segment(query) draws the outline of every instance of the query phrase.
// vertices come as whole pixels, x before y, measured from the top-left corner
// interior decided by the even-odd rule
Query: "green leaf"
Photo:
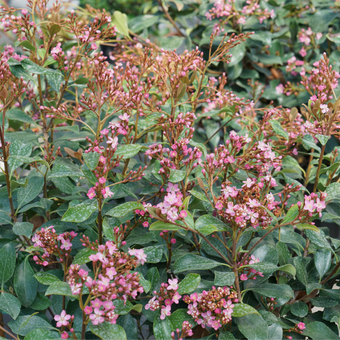
[[[271,324],[273,325],[268,326],[268,340],[278,339],[282,339],[283,335],[283,330],[281,326],[277,323]]]
[[[49,70],[36,64],[32,61],[30,59],[26,58],[27,59],[23,59],[20,63],[23,68],[30,73],[37,74],[44,74]]]
[[[160,246],[154,246],[146,247],[144,248],[144,252],[146,255],[147,256],[146,261],[148,263],[159,263],[161,260],[163,256],[163,247],[162,245]]]
[[[64,80],[64,75],[58,70],[56,70],[48,69],[48,72],[46,72],[46,78],[48,83],[54,91],[59,92],[60,90],[61,85]]]
[[[159,19],[159,16],[148,14],[149,15],[145,15],[137,16],[133,17],[128,23],[131,31],[135,32],[136,33],[155,24]]]
[[[324,323],[316,321],[317,322],[311,322],[307,324],[305,330],[303,331],[303,335],[310,337],[314,340],[323,340],[327,339],[328,340],[338,340],[340,339],[338,335],[334,333],[331,329],[324,324]]]
[[[205,270],[215,268],[215,267],[223,265],[222,263],[213,260],[200,256],[192,254],[186,254],[176,260],[173,266],[174,273],[177,274],[185,271],[198,270]]]
[[[240,332],[249,340],[263,340],[268,338],[268,328],[267,324],[260,315],[256,314],[250,314],[242,317],[236,318],[235,317],[235,321],[237,325]]]
[[[199,274],[193,273],[189,273],[178,285],[178,293],[182,295],[185,294],[187,294],[193,292],[198,286],[201,280],[201,278]]]
[[[330,137],[329,136],[317,134],[316,137],[323,146],[326,145]]]
[[[72,263],[72,264],[76,264],[81,265],[85,264],[91,261],[89,258],[92,254],[96,254],[96,251],[93,250],[88,248],[83,248],[76,254]]]
[[[170,223],[166,223],[162,221],[159,221],[152,223],[149,228],[149,230],[169,230],[174,231],[182,229],[180,226],[174,225]]]
[[[227,331],[222,330],[219,335],[219,336],[218,340],[236,340],[236,339],[233,335],[233,334]]]
[[[55,332],[52,332],[45,329],[43,329],[37,328],[39,329],[34,329],[25,336],[24,340],[44,340],[49,339],[47,340],[56,339],[60,339],[60,337],[59,333]]]
[[[115,11],[113,15],[112,16],[112,24],[116,26],[117,32],[118,32],[123,35],[128,37],[129,36],[128,21],[126,14],[124,14],[119,11]]]
[[[235,278],[235,274],[232,272],[224,272],[214,271],[215,277],[214,281],[214,285],[219,286],[230,286],[234,284]]]
[[[185,39],[184,37],[172,36],[170,37],[164,37],[160,39],[160,45],[164,50],[173,51],[177,49],[181,46]]]
[[[144,207],[141,203],[137,202],[127,202],[122,204],[121,204],[108,211],[105,215],[108,215],[114,217],[123,217],[129,213],[129,212],[137,209],[141,209],[144,210]]]
[[[49,298],[45,296],[40,293],[37,293],[37,295],[35,299],[31,305],[30,306],[31,309],[36,310],[44,310],[51,306],[51,302]]]
[[[29,157],[31,153],[32,149],[32,145],[23,143],[19,140],[15,140],[10,146],[9,148],[9,152],[10,156],[8,160],[8,163],[11,169],[10,174],[11,177],[15,169],[16,169],[24,163],[20,158],[23,157]],[[10,157],[12,156],[17,156],[15,157]]]
[[[247,304],[241,303],[235,303],[233,309],[232,317],[242,317],[251,314],[256,314],[260,315],[258,311],[254,308]]]
[[[99,161],[100,156],[102,156],[99,153],[95,152],[90,152],[88,153],[84,153],[83,156],[85,163],[90,170],[94,170],[97,166]]]
[[[256,56],[260,62],[261,62],[266,65],[271,65],[275,64],[282,65],[282,61],[281,57],[274,55],[260,54],[256,54]]]
[[[34,176],[29,179],[29,180],[26,187],[21,187],[18,191],[17,199],[18,203],[18,209],[23,206],[29,203],[30,202],[39,195],[43,187],[44,183],[44,178],[39,176]]]
[[[151,287],[151,282],[145,279],[143,275],[140,273],[138,273],[139,277],[139,282],[142,287],[143,287],[144,291],[144,293],[148,293],[150,291]]]
[[[14,333],[23,336],[25,336],[32,331],[39,328],[48,330],[53,329],[49,322],[48,322],[44,319],[43,318],[36,315],[27,315],[23,316],[19,316],[15,321],[12,321],[8,322],[8,325]]]
[[[46,285],[50,285],[56,282],[61,282],[59,278],[56,276],[50,273],[46,272],[39,272],[34,275],[34,276],[39,283]]]
[[[125,301],[117,299],[113,301],[113,305],[115,306],[115,313],[120,315],[124,315],[130,312],[130,310],[132,310],[134,306],[129,301],[123,302]]]
[[[25,41],[18,41],[13,45],[17,46],[21,46],[33,52],[37,51],[36,50],[36,48],[27,40],[23,40]]]
[[[69,207],[65,214],[63,215],[62,220],[62,221],[67,222],[82,222],[86,220],[97,210],[98,206],[98,204],[96,200],[92,200],[94,201],[86,201],[75,206]]]
[[[149,269],[147,273],[147,279],[151,284],[151,286],[150,291],[153,292],[156,288],[160,280],[160,276],[157,268],[155,267],[153,267]]]
[[[11,109],[6,112],[6,117],[10,120],[18,121],[30,124],[36,124],[34,120],[26,113],[19,109],[15,108]]]
[[[127,339],[138,339],[138,331],[137,324],[135,318],[130,315],[132,314],[127,314],[118,318],[117,323],[119,325],[125,330]]]
[[[336,199],[340,200],[340,183],[335,182],[337,183],[332,183],[327,187],[325,192],[327,193],[326,201],[328,201]]]
[[[154,335],[156,339],[157,340],[167,340],[171,339],[171,334],[172,326],[170,320],[167,318],[163,319],[165,320],[160,320],[160,318],[156,318],[154,321],[153,328]]]
[[[127,159],[131,158],[139,153],[139,152],[142,147],[142,145],[136,144],[128,144],[126,145],[119,145],[115,153],[116,156],[123,156],[123,159]]]
[[[171,169],[170,172],[169,182],[173,183],[177,183],[183,180],[186,176],[186,172],[181,170]]]
[[[298,217],[299,213],[299,208],[297,204],[295,204],[289,209],[286,215],[282,221],[281,224],[289,223],[293,221]]]
[[[297,272],[297,276],[298,280],[306,286],[308,283],[308,274],[306,268],[307,265],[309,261],[309,259],[307,260],[306,258],[298,257],[294,257],[293,261]]]
[[[169,317],[172,327],[172,331],[176,331],[176,329],[181,329],[184,321],[187,321],[194,326],[196,324],[192,317],[186,312],[189,310],[185,309],[178,309],[172,313]]]
[[[298,317],[303,317],[307,315],[308,313],[308,308],[307,304],[301,301],[298,301],[293,304],[292,304],[290,309],[291,313]]]
[[[204,192],[202,191],[197,191],[199,190],[195,188],[189,191],[189,193],[193,195],[195,197],[202,201],[209,202],[209,201]],[[207,215],[205,216],[209,216],[211,215]]]
[[[315,266],[318,272],[320,280],[322,279],[322,278],[327,272],[330,268],[332,261],[332,254],[330,250],[328,249],[319,249],[314,255],[314,260]]]
[[[246,265],[245,267],[249,267],[265,274],[270,274],[278,270],[278,267],[272,263],[266,262],[263,262],[259,263],[255,263],[250,265]]]
[[[245,54],[246,45],[245,42],[241,42],[230,50],[232,56],[228,65],[229,66],[234,66],[238,64],[243,58]]]
[[[279,298],[283,298],[288,300],[294,297],[294,293],[291,287],[285,284],[277,284],[265,283],[258,287],[253,287],[248,289],[250,290],[261,295],[268,297]]]
[[[320,232],[319,228],[312,224],[306,223],[300,223],[293,226],[300,230],[304,230],[307,229],[312,230],[319,233]]]
[[[317,146],[315,142],[313,137],[310,135],[304,135],[302,140],[302,144],[306,150],[314,149],[315,150],[319,152],[321,152],[321,151],[320,147]]]
[[[58,189],[62,192],[67,194],[72,195],[74,188],[75,190],[76,185],[67,177],[62,177],[64,178],[52,178],[52,181],[53,183],[56,187]]]
[[[50,285],[45,293],[45,296],[54,295],[59,295],[66,296],[74,298],[78,297],[76,296],[78,295],[73,295],[69,284],[66,282],[61,281],[58,281],[54,282]]]
[[[275,120],[270,120],[269,122],[271,125],[276,134],[277,134],[283,137],[287,140],[289,140],[289,136],[288,132],[284,130],[279,122]]]
[[[287,265],[284,265],[280,267],[279,266],[279,270],[288,274],[294,277],[295,279],[296,274],[296,270],[294,266],[290,264],[285,264]]]
[[[38,283],[34,277],[34,272],[28,260],[30,258],[27,256],[21,264],[16,268],[13,282],[15,291],[17,296],[19,300],[23,306],[27,307],[31,305],[35,299],[37,294]]]
[[[13,276],[15,269],[16,259],[16,255],[15,248],[13,244],[14,243],[6,243],[0,250],[0,279],[1,287],[3,287],[3,284],[7,281]]]
[[[20,312],[21,308],[21,304],[19,300],[14,296],[3,291],[0,295],[0,309],[4,312],[8,314],[15,320],[18,316]]]
[[[319,233],[314,231],[315,230],[308,230],[307,228],[306,233],[306,235],[310,241],[316,245],[321,248],[324,248],[331,249],[331,247],[327,240],[323,231],[321,229]]]
[[[32,223],[26,222],[18,222],[13,226],[13,230],[14,234],[18,235],[22,235],[28,237],[26,238],[30,238],[33,230],[34,225]]]
[[[213,226],[216,230],[217,231],[224,231],[228,230],[227,225],[217,218],[212,216],[213,215],[204,215],[202,216],[201,216],[196,220],[195,225],[196,230],[197,230],[203,233],[202,230],[204,231],[205,227],[208,226]]]
[[[98,336],[100,339],[105,340],[127,340],[126,335],[126,334],[123,328],[117,324],[111,324],[106,322],[96,326],[95,326],[91,324],[90,328],[91,332]]]

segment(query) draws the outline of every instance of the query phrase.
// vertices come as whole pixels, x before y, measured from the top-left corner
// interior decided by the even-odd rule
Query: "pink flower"
[[[142,225],[144,226],[142,227],[148,227],[149,226],[149,222],[145,221],[145,223],[144,221]]]
[[[279,85],[275,87],[277,93],[279,94],[283,94],[284,92],[284,88],[283,84],[279,84]]]
[[[182,296],[177,292],[173,295],[172,300],[175,304],[178,304],[179,302],[179,300]]]
[[[95,187],[91,187],[93,188],[90,188],[87,194],[87,196],[88,196],[90,200],[94,198],[95,196],[96,198],[96,194]]]
[[[102,315],[105,314],[97,308],[94,309],[94,314],[91,314],[89,318],[91,319],[93,325],[97,325],[103,323],[105,319]]]
[[[248,280],[248,278],[246,274],[241,274],[240,277],[241,280],[244,281]]]
[[[91,49],[94,50],[96,50],[98,48],[96,44],[94,43],[91,44]]]
[[[66,314],[66,312],[67,311],[63,310],[60,315],[56,315],[54,316],[54,320],[57,321],[56,327],[67,326],[69,323],[69,321],[71,317],[71,315]]]
[[[99,183],[101,184],[105,184],[106,180],[106,178],[105,177],[101,177],[100,179],[99,177]]]
[[[93,307],[99,309],[102,305],[102,301],[97,298],[96,299],[91,301],[92,308]]]
[[[187,216],[187,212],[184,210],[182,210],[179,215],[181,218],[186,218]]]
[[[84,313],[87,314],[87,315],[92,313],[93,309],[91,306],[86,306],[84,309]]]
[[[104,198],[107,198],[112,196],[114,194],[110,191],[109,187],[106,187],[102,189],[101,192],[102,193]]]
[[[305,323],[301,322],[296,326],[301,330],[303,330],[307,327],[305,327]]]
[[[144,254],[144,250],[142,249],[131,249],[127,252],[131,255],[134,256],[136,256],[139,262],[139,263],[143,265],[145,263],[147,256],[148,255]]]
[[[178,288],[178,279],[172,279],[174,280],[169,279],[168,281],[169,285],[168,284],[167,290],[177,290]]]
[[[61,335],[61,339],[67,339],[69,336],[67,332],[65,330]]]

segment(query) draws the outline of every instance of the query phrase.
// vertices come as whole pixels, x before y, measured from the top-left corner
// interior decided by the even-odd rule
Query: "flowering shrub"
[[[193,338],[226,339],[338,339],[339,305],[339,240],[330,237],[325,222],[339,222],[340,159],[334,143],[339,137],[340,125],[339,100],[337,95],[339,74],[327,54],[311,56],[321,33],[308,27],[296,34],[303,45],[299,50],[308,57],[308,66],[289,56],[287,70],[297,83],[275,84],[277,101],[286,93],[295,91],[309,97],[299,109],[259,104],[260,82],[249,82],[245,97],[228,87],[228,77],[235,81],[235,55],[255,36],[251,31],[237,32],[251,20],[264,24],[276,15],[269,6],[280,7],[278,3],[247,2],[240,8],[231,2],[216,2],[204,11],[207,20],[215,20],[208,35],[204,34],[208,47],[189,48],[180,54],[160,47],[153,41],[129,31],[126,16],[117,11],[113,13],[91,8],[68,11],[58,3],[47,9],[45,0],[28,1],[28,11],[1,6],[0,18],[3,31],[15,40],[14,46],[4,46],[0,61],[0,132],[2,169],[0,195],[0,280],[1,284],[0,303],[0,336],[16,339],[143,339],[153,336],[158,340]],[[111,65],[99,48],[100,44],[112,44]],[[293,8],[285,4],[286,15],[310,11],[305,6]],[[219,64],[228,69],[227,75],[214,72]],[[304,155],[308,161],[303,168],[299,162]],[[235,32],[229,35],[227,25],[232,25]]]

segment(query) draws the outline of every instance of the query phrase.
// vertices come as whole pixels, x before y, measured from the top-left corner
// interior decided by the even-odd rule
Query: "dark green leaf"
[[[48,322],[42,318],[36,315],[27,315],[23,316],[19,316],[15,321],[12,321],[8,322],[8,325],[15,334],[19,334],[20,335],[25,336],[32,331],[39,328],[48,330],[53,329],[49,322]]]
[[[160,320],[160,318],[156,318],[154,321],[153,328],[154,335],[156,339],[157,340],[167,340],[171,339],[171,334],[172,326],[170,320],[167,318],[163,320]]]
[[[235,321],[241,333],[249,340],[263,340],[268,338],[268,327],[266,323],[260,315],[254,314],[250,314],[242,317],[236,318],[235,317]]]
[[[19,109],[15,108],[11,109],[6,112],[6,117],[11,120],[18,121],[30,124],[36,124],[34,120],[26,113]]]
[[[307,260],[306,258],[298,257],[294,257],[293,261],[297,272],[297,276],[298,280],[306,286],[308,283],[308,274],[306,268],[307,265],[309,261],[309,259]]]
[[[235,303],[234,306],[233,310],[232,317],[243,317],[250,314],[258,314],[260,315],[258,311],[254,308],[247,304],[241,303]]]
[[[61,282],[58,277],[50,273],[46,272],[39,272],[34,275],[34,277],[42,284],[47,285],[51,285],[51,284],[59,281],[60,282]]]
[[[136,144],[128,144],[126,145],[119,145],[115,153],[116,156],[123,156],[123,159],[127,159],[131,158],[139,153],[139,152],[142,147],[142,145]]]
[[[11,169],[10,176],[14,171],[14,170],[20,166],[25,162],[21,160],[21,157],[29,157],[31,154],[32,149],[32,145],[23,143],[19,140],[15,140],[10,146],[9,150],[10,156],[8,160],[8,163]],[[12,156],[17,156],[15,157],[10,157]]]
[[[320,249],[314,254],[314,258],[315,266],[319,274],[320,279],[320,281],[325,274],[326,274],[330,267],[332,262],[332,254],[330,250],[328,249]]]
[[[192,254],[188,254],[181,257],[176,260],[173,266],[174,273],[180,273],[185,271],[194,270],[202,270],[211,269],[216,267],[222,265],[222,263],[203,257],[196,255]]]
[[[14,243],[6,243],[0,250],[0,280],[1,286],[13,276],[15,269],[16,259],[16,255],[15,248],[13,244]]]
[[[331,340],[338,340],[340,339],[338,335],[334,333],[331,329],[324,324],[324,323],[315,321],[317,322],[311,322],[307,324],[305,330],[304,329],[303,335],[310,337],[314,340],[326,340],[324,339]]]
[[[13,282],[15,291],[18,298],[22,305],[26,307],[30,306],[36,298],[37,292],[38,283],[34,277],[34,272],[28,260],[28,256],[24,260],[16,269]]]
[[[17,198],[18,204],[18,208],[23,206],[29,203],[30,202],[39,195],[43,187],[44,183],[44,178],[39,176],[34,176],[29,179],[29,180],[26,187],[21,187],[18,192]]]
[[[13,226],[13,230],[14,234],[18,235],[22,235],[28,237],[26,238],[30,238],[34,227],[32,223],[26,222],[18,222]]]
[[[306,316],[308,313],[308,308],[307,304],[301,301],[297,301],[291,306],[290,310],[295,316],[302,317]]]
[[[92,325],[90,326],[91,332],[98,336],[100,339],[105,340],[127,340],[126,335],[126,334],[123,328],[117,324],[111,324],[106,322],[96,326]]]
[[[87,152],[89,153],[84,153],[83,156],[85,163],[90,170],[94,170],[97,167],[101,154],[100,154],[96,152]]]
[[[216,286],[230,286],[234,284],[235,278],[235,274],[232,272],[222,272],[216,271],[214,272],[215,276],[214,283]]]
[[[97,252],[89,248],[83,248],[76,254],[72,263],[75,264],[82,265],[87,263],[91,261],[89,258],[91,255],[96,253]]]

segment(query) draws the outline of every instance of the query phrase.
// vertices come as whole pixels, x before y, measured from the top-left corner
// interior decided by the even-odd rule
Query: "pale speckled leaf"
[[[8,314],[15,320],[18,316],[20,312],[21,308],[21,304],[18,299],[14,296],[10,294],[3,292],[2,292],[0,296],[0,309],[4,312]]]
[[[143,209],[144,211],[144,207],[141,203],[137,202],[126,202],[108,211],[106,214],[107,215],[114,217],[123,217],[131,211],[138,209]]]
[[[91,325],[90,328],[91,332],[98,336],[100,339],[105,340],[127,340],[125,332],[123,328],[117,324],[101,323],[103,324],[101,324],[97,326]]]
[[[142,147],[142,145],[134,144],[128,144],[126,145],[119,145],[115,153],[115,156],[123,156],[123,159],[128,159],[138,154]]]
[[[24,163],[20,158],[21,157],[29,157],[31,154],[32,149],[32,145],[30,144],[26,144],[22,142],[19,140],[15,140],[14,142],[10,144],[9,151],[10,156],[8,160],[8,163],[10,167],[10,175],[12,175],[13,171]],[[16,157],[10,157],[12,156],[18,156]]]
[[[232,286],[235,280],[235,274],[232,272],[222,272],[216,271],[214,272],[215,276],[214,283],[216,286]]]
[[[207,258],[192,254],[186,254],[176,260],[173,266],[174,273],[180,273],[185,271],[194,270],[205,270],[214,268],[223,264],[213,260]]]
[[[13,230],[14,234],[18,235],[22,235],[28,237],[26,238],[30,238],[32,233],[33,227],[34,227],[32,223],[26,222],[18,222],[13,226]]]
[[[73,298],[77,298],[78,297],[77,295],[73,295],[69,284],[67,282],[57,281],[58,282],[54,282],[50,285],[45,293],[45,296],[52,295],[57,295],[68,296]]]
[[[242,317],[251,314],[259,314],[259,312],[254,308],[247,304],[241,303],[235,303],[234,306],[233,310],[232,317]]]
[[[157,317],[154,321],[153,327],[154,335],[156,339],[157,340],[167,340],[171,339],[171,332],[172,328],[171,321],[167,318],[163,320],[161,320],[158,318]]]
[[[43,187],[44,183],[44,178],[39,176],[34,176],[30,178],[29,179],[29,180],[26,187],[21,187],[18,192],[17,198],[18,204],[18,208],[23,206],[27,204],[33,200],[33,199],[39,195]]]
[[[68,222],[82,222],[89,218],[97,209],[98,208],[98,204],[96,200],[92,200],[94,201],[86,201],[75,206],[69,208],[63,216],[61,221]]]
[[[193,273],[189,273],[178,285],[178,293],[182,295],[182,294],[186,294],[190,293],[195,290],[198,286],[201,280],[201,278],[199,274]]]

